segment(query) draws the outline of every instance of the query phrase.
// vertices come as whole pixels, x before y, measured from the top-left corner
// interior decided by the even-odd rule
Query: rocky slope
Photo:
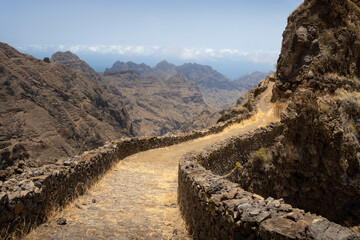
[[[51,63],[58,63],[63,64],[70,68],[71,68],[81,74],[93,80],[94,81],[98,81],[99,79],[99,74],[84,61],[80,59],[77,55],[74,54],[69,51],[65,52],[56,52],[56,53],[52,55],[50,59]]]
[[[231,180],[240,182],[242,186],[263,196],[281,197],[293,205],[320,214],[333,221],[349,226],[360,225],[360,121],[360,67],[360,1],[344,0],[307,0],[288,18],[288,25],[283,35],[283,43],[275,77],[276,84],[273,93],[272,102],[280,104],[287,104],[287,109],[281,114],[281,121],[284,127],[282,134],[268,147],[263,147],[250,154],[250,161],[242,162],[243,170]]]
[[[165,80],[164,78],[156,76],[140,76],[134,73],[121,71],[117,73],[110,73],[107,70],[101,78],[102,82],[108,85],[111,91],[122,99],[130,115],[134,120],[134,129],[141,135],[162,135],[169,132],[174,132],[180,129],[183,124],[190,121],[202,112],[208,110],[209,107],[206,105],[198,88],[195,82],[190,81],[180,74],[177,74]]]
[[[40,165],[56,161],[56,158],[75,155],[85,150],[99,147],[109,140],[121,138],[123,136],[130,136],[134,134],[129,116],[124,106],[118,99],[99,84],[62,64],[47,63],[25,54],[21,54],[13,48],[6,44],[0,43],[0,123],[0,181],[14,173],[20,173],[25,166]],[[82,69],[88,65],[81,63],[77,65],[79,59],[75,59],[76,67]],[[61,61],[61,57],[58,55],[51,60]],[[93,75],[90,70],[89,74]]]

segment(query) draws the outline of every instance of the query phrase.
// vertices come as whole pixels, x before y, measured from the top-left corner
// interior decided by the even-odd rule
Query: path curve
[[[200,149],[226,138],[239,135],[266,125],[271,122],[279,121],[279,117],[273,105],[269,103],[274,82],[270,82],[267,90],[259,96],[259,110],[257,114],[239,124],[232,125],[222,132],[168,147],[150,150],[132,155],[122,160],[95,185],[89,191],[52,218],[49,222],[40,226],[24,239],[191,239],[188,235],[177,204],[177,176],[179,159],[186,153]],[[57,225],[56,220],[60,217],[67,219],[67,224],[63,226]]]

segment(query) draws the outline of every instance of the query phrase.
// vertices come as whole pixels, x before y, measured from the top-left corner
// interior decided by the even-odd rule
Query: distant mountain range
[[[210,66],[193,63],[188,63],[178,66],[165,61],[162,61],[152,68],[144,63],[140,64],[137,64],[133,62],[121,62],[119,61],[115,62],[111,68],[105,70],[104,75],[110,75],[126,73],[133,73],[140,76],[156,76],[164,78],[165,80],[179,73],[183,74],[187,79],[196,82],[203,97],[205,102],[209,105],[211,109],[219,110],[229,106],[235,104],[237,99],[248,90],[255,86],[270,73],[265,73],[257,72],[250,74],[244,75],[234,81],[228,78],[210,67]]]

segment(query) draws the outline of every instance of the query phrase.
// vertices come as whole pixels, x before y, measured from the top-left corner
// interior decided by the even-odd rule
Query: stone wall
[[[0,185],[0,222],[1,236],[4,237],[10,233],[27,231],[30,227],[35,226],[45,221],[50,212],[60,208],[79,195],[83,194],[88,187],[102,176],[113,164],[126,157],[132,154],[149,149],[171,145],[177,143],[201,136],[208,132],[195,132],[191,134],[177,137],[173,136],[122,140],[117,142],[110,143],[96,150],[86,152],[79,156],[60,160],[55,164],[43,166],[24,173],[6,181]]]
[[[215,174],[221,175],[225,175],[231,172],[234,168],[237,162],[243,164],[247,162],[251,153],[261,148],[267,148],[271,146],[274,142],[277,137],[282,133],[283,129],[283,125],[279,123],[273,123],[265,128],[261,128],[254,130],[254,132],[245,134],[239,137],[231,138],[225,140],[217,145],[212,145],[213,149],[210,153],[206,153],[203,157],[200,154],[197,159],[198,162],[207,169],[211,170]]]
[[[241,159],[241,153],[237,146],[247,146],[254,149],[260,146],[250,146],[256,139],[265,137],[268,141],[276,137],[281,130],[281,125],[277,124],[265,129],[257,130],[252,133],[225,141],[217,145],[213,145],[206,149],[183,157],[179,164],[178,199],[180,209],[188,227],[189,232],[193,235],[194,239],[335,239],[360,239],[360,234],[332,222],[324,218],[293,207],[285,203],[283,199],[276,199],[269,197],[267,199],[244,190],[237,184],[226,180],[224,176],[216,175],[203,167],[199,162],[206,164],[220,164],[225,160],[229,166],[233,166],[233,171],[227,166],[229,172],[240,171],[235,166],[236,158],[232,156],[233,151]],[[220,170],[213,165],[212,169],[223,174]],[[248,150],[243,149],[245,156]]]
[[[61,159],[55,164],[46,165],[26,171],[4,182],[0,182],[0,237],[3,238],[16,234],[26,233],[32,228],[44,222],[52,211],[59,209],[72,200],[85,192],[87,188],[95,182],[114,164],[126,157],[139,152],[151,149],[168,146],[219,132],[228,126],[234,123],[239,122],[251,116],[251,113],[228,121],[223,123],[219,123],[208,129],[200,131],[193,131],[187,134],[175,135],[168,135],[161,137],[148,137],[118,140],[107,144],[95,150],[84,152],[81,156],[77,156]]]

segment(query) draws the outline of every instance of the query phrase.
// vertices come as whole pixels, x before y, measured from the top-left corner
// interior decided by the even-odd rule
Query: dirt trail
[[[177,196],[177,179],[178,163],[181,156],[189,152],[203,148],[218,141],[247,132],[266,125],[270,122],[279,121],[279,117],[273,112],[277,109],[269,103],[273,83],[270,82],[268,89],[260,95],[259,110],[255,116],[239,124],[231,126],[220,133],[165,148],[160,148],[139,153],[126,158],[121,161],[98,183],[86,194],[78,199],[47,223],[40,226],[25,238],[28,239],[183,239],[190,238],[187,233],[176,202]],[[60,217],[67,218],[67,225],[61,226],[55,222]]]

